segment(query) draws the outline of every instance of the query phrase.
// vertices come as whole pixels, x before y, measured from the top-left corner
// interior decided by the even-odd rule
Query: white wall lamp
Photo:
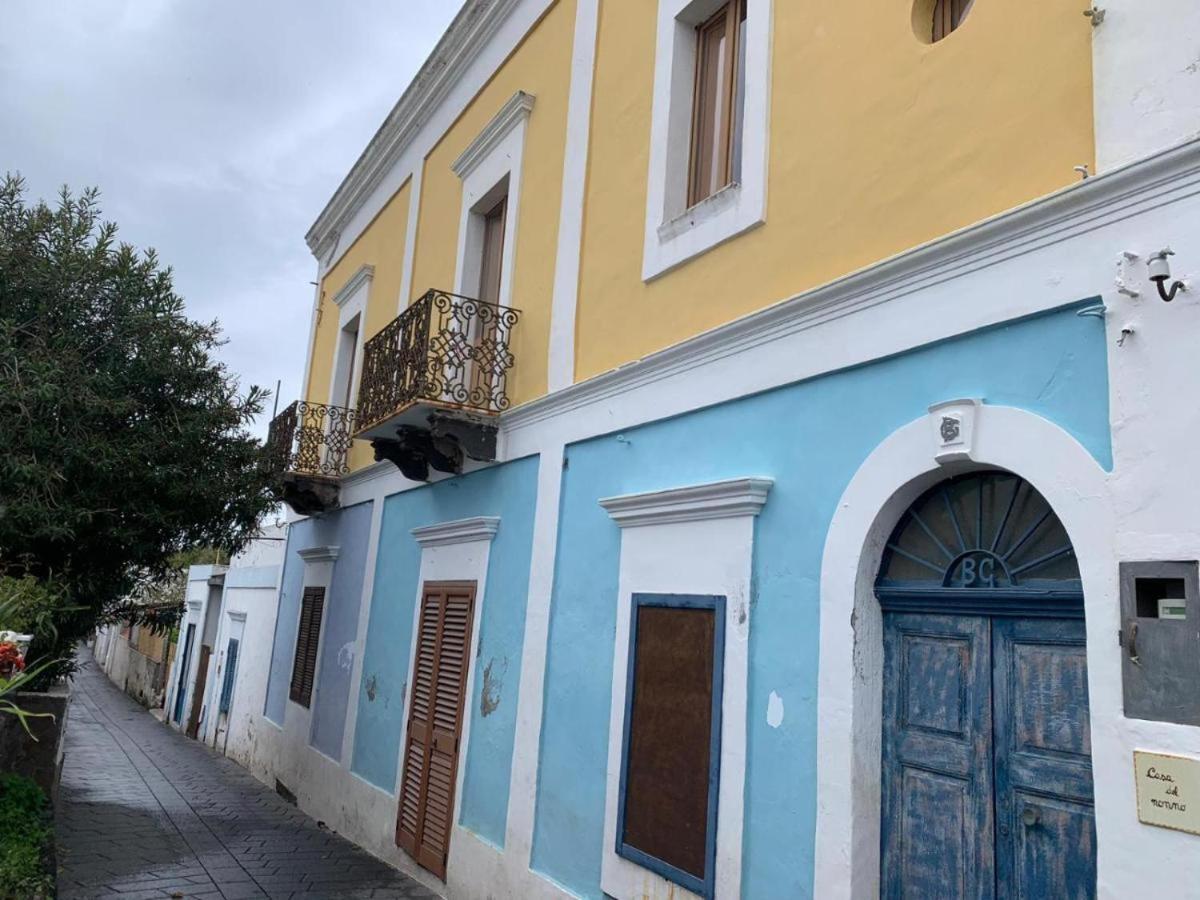
[[[1176,280],[1167,287],[1167,282],[1171,280],[1169,257],[1175,254],[1169,247],[1157,253],[1150,256],[1148,260],[1149,277],[1156,284],[1159,294],[1163,301],[1168,302],[1173,301],[1179,292],[1188,290],[1188,285],[1183,281]]]

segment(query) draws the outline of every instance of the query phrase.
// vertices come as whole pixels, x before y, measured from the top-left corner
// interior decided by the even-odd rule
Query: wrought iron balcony
[[[300,514],[310,515],[338,507],[338,480],[349,472],[348,455],[352,442],[356,415],[354,410],[297,400],[279,413],[270,424],[265,449],[266,464],[278,479],[280,498]]]
[[[371,441],[378,459],[392,460],[410,480],[427,480],[429,467],[446,472],[461,472],[464,455],[479,460],[494,460],[496,437],[495,418],[512,404],[507,392],[507,377],[516,360],[511,348],[512,335],[521,315],[518,310],[442,291],[430,290],[365,344],[358,399],[358,429],[354,436]]]
[[[380,437],[379,430],[416,405],[491,418],[510,407],[506,378],[515,361],[511,348],[511,335],[521,316],[518,310],[442,291],[430,290],[365,344],[358,400],[358,436]]]

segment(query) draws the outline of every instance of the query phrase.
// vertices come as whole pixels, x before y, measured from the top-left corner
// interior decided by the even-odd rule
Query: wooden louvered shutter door
[[[415,858],[420,865],[444,879],[453,812],[476,586],[472,583],[427,584],[423,593],[417,648],[414,660],[408,730],[400,792],[396,839],[399,846]]]
[[[297,638],[292,677],[289,694],[290,699],[306,707],[310,706],[314,682],[320,631],[323,614],[324,587],[309,587],[304,590]]]

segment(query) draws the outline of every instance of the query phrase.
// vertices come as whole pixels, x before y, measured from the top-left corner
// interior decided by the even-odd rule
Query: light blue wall
[[[333,583],[328,593],[325,614],[335,620],[326,625],[321,647],[322,660],[315,701],[322,696],[322,684],[327,670],[325,656],[332,642],[329,638],[332,629],[335,640],[346,631],[345,618],[352,614],[355,625],[348,640],[355,638],[370,520],[371,503],[367,503],[314,518],[304,519],[289,525],[283,573],[264,711],[266,717],[282,728],[285,719],[304,581],[304,561],[297,555],[300,550],[321,546],[340,546],[341,554],[334,567]],[[340,756],[341,733],[349,691],[349,674],[341,675],[336,671],[330,676],[334,686],[341,681],[341,713],[334,710],[325,719],[322,749],[332,756]],[[337,598],[351,598],[352,602],[339,604],[335,610],[330,609]],[[328,691],[331,704],[337,692],[332,688]],[[314,710],[314,737],[317,715]],[[338,669],[335,661],[330,668]]]
[[[340,760],[347,711],[351,690],[353,647],[357,635],[367,551],[369,542],[372,503],[364,503],[343,510],[338,517],[336,545],[340,548],[333,569],[332,580],[325,597],[317,674],[312,701],[311,744],[331,758]]]
[[[471,720],[460,823],[497,846],[503,846],[508,799],[531,552],[538,458],[528,458],[386,498],[358,705],[352,769],[362,777],[390,793],[395,787],[410,661],[409,654],[420,565],[420,549],[411,535],[412,528],[475,516],[499,516],[501,525],[492,545],[481,617],[479,651],[470,664],[476,667],[474,693],[469,699]],[[481,706],[485,670],[490,673],[489,698],[498,704],[485,713]]]
[[[599,898],[619,553],[619,530],[597,503],[598,498],[743,476],[771,476],[776,482],[757,525],[753,578],[743,893],[746,898],[808,897],[812,892],[815,815],[819,581],[824,541],[838,500],[857,468],[885,437],[941,400],[972,396],[1037,412],[1073,434],[1105,468],[1111,468],[1106,357],[1102,320],[1076,316],[1078,305],[675,419],[623,432],[627,443],[608,436],[570,447],[564,481],[547,667],[533,867],[586,898]],[[772,690],[782,696],[786,715],[778,730],[766,726],[766,704]]]

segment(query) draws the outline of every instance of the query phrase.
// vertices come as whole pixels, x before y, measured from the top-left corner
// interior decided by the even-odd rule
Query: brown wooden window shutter
[[[426,584],[423,593],[416,652],[412,671],[408,726],[395,841],[421,865],[444,880],[452,822],[476,587],[474,582]]]
[[[325,587],[307,587],[303,593],[299,627],[296,642],[293,670],[289,694],[291,700],[307,708],[310,706],[314,682],[325,592]]]
[[[631,622],[626,705],[617,829],[617,853],[704,897],[712,897],[715,886],[716,817],[719,774],[723,669],[725,597],[717,596],[634,594]]]

